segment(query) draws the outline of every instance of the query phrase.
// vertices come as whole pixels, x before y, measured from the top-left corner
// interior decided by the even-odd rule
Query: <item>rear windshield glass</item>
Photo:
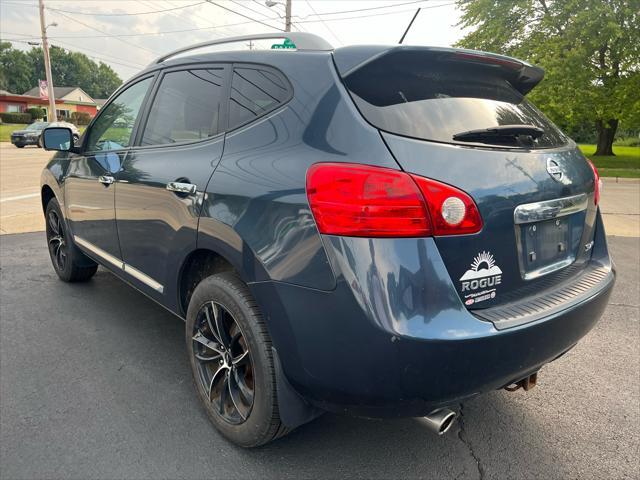
[[[506,125],[532,125],[540,128],[545,132],[531,144],[530,148],[549,148],[566,144],[566,138],[552,122],[548,119],[506,80],[499,66],[461,60],[454,55],[420,51],[401,51],[387,54],[365,65],[346,77],[345,83],[363,116],[371,123],[382,130],[405,136],[441,142],[470,144],[454,140],[453,136],[464,132]],[[498,144],[509,148],[518,145]],[[493,143],[486,139],[482,144]]]

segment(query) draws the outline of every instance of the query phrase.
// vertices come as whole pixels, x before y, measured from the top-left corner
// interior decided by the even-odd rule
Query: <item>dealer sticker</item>
[[[468,306],[485,301],[496,297],[496,287],[501,284],[502,276],[502,270],[496,265],[494,257],[490,252],[483,251],[475,256],[468,269],[460,279],[461,285],[461,289],[464,299],[464,303]]]

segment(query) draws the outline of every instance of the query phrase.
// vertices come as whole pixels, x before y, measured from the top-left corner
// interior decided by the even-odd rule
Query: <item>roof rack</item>
[[[278,32],[274,33],[268,33],[222,38],[203,42],[175,50],[154,60],[151,65],[158,64],[178,54],[205,47],[223,44],[265,39],[277,39],[284,38],[288,39],[295,44],[297,50],[308,51],[329,51],[333,50],[333,46],[320,36],[311,33],[303,32]]]

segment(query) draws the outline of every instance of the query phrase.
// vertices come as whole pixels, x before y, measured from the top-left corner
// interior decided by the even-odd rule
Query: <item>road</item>
[[[65,284],[56,278],[49,263],[43,233],[1,236],[0,373],[0,468],[3,479],[62,478],[253,478],[257,479],[308,478],[433,478],[486,479],[503,478],[584,479],[637,478],[640,471],[640,336],[639,323],[640,239],[610,237],[610,246],[618,267],[618,282],[602,321],[576,348],[541,371],[539,385],[528,393],[496,391],[463,405],[462,418],[443,438],[432,435],[414,420],[365,420],[327,414],[271,445],[250,452],[230,446],[209,423],[194,394],[188,368],[182,322],[102,269],[88,284]]]
[[[39,196],[40,172],[51,157],[51,153],[35,147],[29,147],[18,149],[9,143],[0,143],[0,234],[40,231],[45,228]],[[607,233],[611,235],[631,237],[640,237],[640,179],[615,179],[605,178],[604,189],[601,208]]]

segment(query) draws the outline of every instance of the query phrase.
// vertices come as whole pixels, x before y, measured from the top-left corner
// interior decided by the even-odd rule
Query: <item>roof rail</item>
[[[253,40],[286,38],[295,44],[297,50],[310,51],[328,51],[333,50],[333,46],[320,36],[311,33],[303,32],[277,32],[273,33],[268,33],[221,38],[203,42],[175,50],[160,57],[153,61],[151,65],[158,64],[178,54],[205,47],[223,44],[240,42]]]

